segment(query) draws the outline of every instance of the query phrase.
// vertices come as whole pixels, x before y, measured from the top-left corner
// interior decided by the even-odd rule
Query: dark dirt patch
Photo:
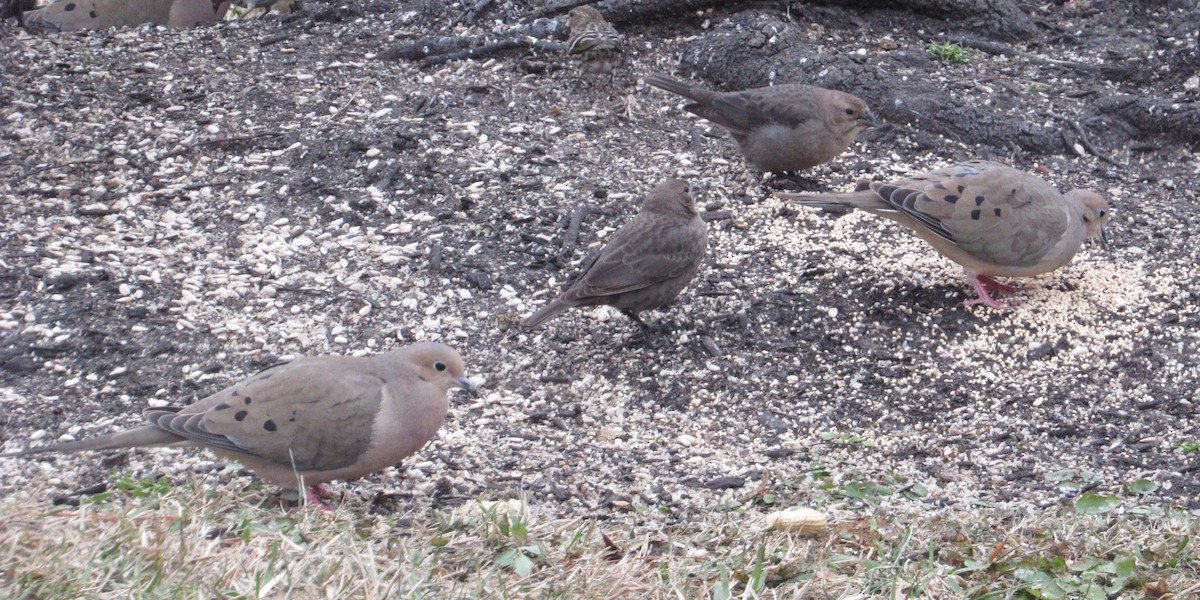
[[[1134,478],[1161,482],[1156,501],[1190,502],[1199,495],[1194,455],[1179,448],[1198,439],[1197,286],[1196,106],[1194,12],[1177,4],[1098,2],[1026,6],[1037,31],[1018,43],[990,35],[964,66],[929,60],[928,42],[964,38],[971,26],[887,10],[797,4],[792,12],[724,9],[645,23],[619,23],[637,50],[611,96],[602,86],[570,91],[575,69],[556,55],[512,55],[423,69],[376,55],[397,42],[440,31],[462,6],[398,1],[349,15],[316,3],[307,17],[228,23],[192,31],[139,30],[30,38],[14,34],[0,89],[0,182],[4,226],[0,236],[0,420],[5,447],[130,425],[148,401],[186,402],[286,355],[376,350],[419,339],[440,339],[461,349],[487,393],[479,402],[456,401],[441,438],[420,454],[399,483],[393,473],[373,477],[362,494],[371,499],[380,480],[441,502],[526,491],[563,514],[610,511],[617,497],[687,513],[740,497],[766,473],[782,502],[801,501],[831,482],[922,483],[936,502],[988,501],[1047,507],[1073,495],[1047,476],[1062,469],[1095,474],[1098,492],[1119,492]],[[829,216],[784,206],[747,170],[724,134],[680,111],[675,99],[636,83],[651,71],[692,75],[725,89],[804,80],[866,97],[885,122],[842,157],[808,174],[812,185],[835,190],[968,157],[998,159],[1026,169],[1042,166],[1059,187],[1090,186],[1109,191],[1117,208],[1112,255],[1090,249],[1061,271],[1025,283],[1025,302],[1010,313],[962,308],[967,289],[958,269],[906,233],[864,215]],[[511,328],[574,274],[580,260],[634,212],[632,201],[655,183],[676,175],[701,184],[698,203],[725,217],[711,221],[711,255],[701,275],[670,310],[648,316],[674,325],[660,340],[636,341],[632,325],[605,310],[576,310],[531,336]],[[108,467],[72,457],[4,461],[3,489],[28,486],[43,498],[104,478]],[[129,469],[233,478],[204,453],[136,452]],[[1072,120],[1115,166],[1074,148],[1082,139]],[[521,4],[504,2],[490,20],[524,15]]]

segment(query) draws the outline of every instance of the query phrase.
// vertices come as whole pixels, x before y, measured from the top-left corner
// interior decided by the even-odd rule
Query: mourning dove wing
[[[453,349],[438,343],[420,343],[377,355],[357,357],[325,356],[303,358],[271,367],[188,406],[151,407],[142,414],[148,425],[91,439],[34,448],[1,456],[7,457],[47,452],[70,452],[167,445],[208,447],[220,456],[242,463],[265,481],[284,487],[305,485],[308,499],[318,504],[323,482],[358,478],[400,462],[433,438],[448,412],[447,391],[458,386],[474,394],[474,387],[464,374],[463,358]]]
[[[249,18],[250,13],[260,8],[264,10],[258,15],[261,19],[265,17],[273,10],[282,13],[290,13],[299,8],[295,0],[233,0],[233,4],[245,9],[240,18],[244,19]]]
[[[1075,189],[1063,194],[1038,176],[994,162],[972,161],[885,183],[871,183],[870,189],[851,193],[779,194],[783,198],[816,207],[858,208],[893,220],[913,230],[938,252],[963,266],[977,298],[969,301],[967,305],[983,304],[997,309],[1006,306],[992,298],[987,291],[1010,291],[1016,289],[996,281],[993,276],[1029,277],[1053,271],[1072,261],[1085,239],[1099,238],[1107,246],[1104,228],[1111,214],[1105,197],[1091,190]]]
[[[568,13],[568,26],[570,33],[567,52],[571,55],[578,55],[581,61],[580,74],[594,74],[607,75],[611,84],[616,65],[620,62],[624,51],[624,41],[612,25],[606,21],[601,13],[592,6],[577,6]]]
[[[178,28],[191,27],[223,19],[230,4],[229,0],[59,0],[43,7],[24,14],[26,28],[61,32],[85,30],[98,30],[116,27],[135,26],[148,23]]]
[[[789,84],[724,93],[713,92],[660,75],[650,75],[644,80],[649,84],[685,97],[692,101],[685,109],[728,130],[748,162],[760,171],[787,172],[810,168],[830,160],[846,150],[862,130],[876,123],[876,119],[863,100],[849,93],[801,84]]]
[[[559,296],[521,322],[522,327],[533,328],[574,306],[611,305],[646,329],[651,329],[637,314],[642,311],[660,307],[673,301],[696,275],[705,253],[708,235],[707,226],[697,212],[688,182],[676,179],[661,183],[648,193],[637,216],[616,231],[606,245],[586,262],[579,277]]]

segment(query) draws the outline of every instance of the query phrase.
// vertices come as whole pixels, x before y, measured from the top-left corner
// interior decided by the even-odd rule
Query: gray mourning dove
[[[264,18],[274,9],[282,13],[291,13],[295,8],[296,4],[296,0],[233,0],[233,4],[244,8],[241,18],[248,18],[251,12],[262,7],[263,11],[259,14],[259,18]]]
[[[229,0],[59,0],[42,8],[24,13],[26,28],[53,31],[99,30],[116,27],[134,26],[147,23],[179,28],[195,26],[223,19],[230,4]]]
[[[354,479],[391,466],[417,451],[436,434],[448,411],[447,391],[458,386],[474,394],[476,389],[464,375],[463,359],[455,350],[438,343],[418,343],[370,357],[324,356],[301,358],[269,368],[190,405],[146,409],[142,414],[148,425],[95,438],[34,448],[1,456],[6,457],[48,452],[70,452],[152,446],[201,446],[247,467],[267,482],[286,487],[304,485],[308,501],[324,506],[318,498],[327,494],[320,484],[337,479]]]
[[[1055,270],[1070,262],[1085,240],[1098,237],[1107,246],[1104,227],[1110,216],[1109,203],[1097,192],[1077,188],[1064,194],[1038,176],[994,162],[972,161],[885,183],[873,182],[869,189],[851,193],[779,194],[783,198],[814,207],[858,208],[893,220],[913,230],[938,252],[963,266],[977,298],[966,303],[1005,308],[988,294],[988,290],[1010,292],[1016,289],[995,280],[994,276],[1029,277]]]
[[[605,246],[585,263],[579,276],[562,294],[522,321],[521,326],[532,329],[574,306],[611,305],[647,330],[653,329],[637,315],[642,311],[666,305],[676,298],[695,276],[705,254],[708,235],[707,226],[697,212],[688,182],[676,178],[660,184],[648,193],[637,216],[617,230]]]
[[[624,49],[624,41],[612,25],[606,21],[600,12],[592,6],[578,6],[568,13],[568,25],[570,32],[567,53],[573,55],[578,55],[581,61],[580,74],[594,74],[607,75],[611,84],[616,65],[620,62]]]
[[[807,169],[830,160],[847,149],[862,130],[876,123],[876,119],[863,100],[848,93],[802,84],[789,84],[724,93],[709,91],[660,75],[649,75],[645,80],[648,84],[685,97],[692,101],[685,109],[730,131],[747,161],[757,169],[769,172],[786,172]]]

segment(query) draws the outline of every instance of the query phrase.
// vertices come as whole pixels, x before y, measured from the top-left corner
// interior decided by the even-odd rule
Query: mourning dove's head
[[[460,387],[472,395],[477,395],[476,388],[465,375],[465,367],[463,359],[457,351],[445,345],[436,343],[425,343],[411,347],[409,357],[419,377],[423,380],[438,386],[447,391],[455,387]]]
[[[1088,239],[1100,238],[1103,247],[1108,248],[1108,242],[1105,231],[1105,227],[1111,215],[1112,210],[1104,196],[1095,191],[1083,189],[1074,189],[1063,195],[1084,206],[1083,219],[1086,225]]]

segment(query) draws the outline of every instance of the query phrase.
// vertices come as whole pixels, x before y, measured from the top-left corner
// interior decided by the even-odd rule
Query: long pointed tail
[[[778,193],[777,196],[784,200],[798,203],[802,205],[816,208],[835,209],[886,209],[886,204],[872,189],[848,193]]]
[[[714,92],[691,86],[683,82],[665,76],[653,74],[645,78],[646,83],[667,91],[674,93],[687,98],[695,102],[708,105],[717,94]]]
[[[520,322],[521,327],[529,329],[538,327],[545,322],[570,308],[575,305],[556,298],[528,317],[527,317]]]
[[[76,452],[161,445],[179,442],[185,439],[153,426],[150,425],[89,439],[37,447],[10,453],[0,454],[0,458],[20,456],[50,452]]]

